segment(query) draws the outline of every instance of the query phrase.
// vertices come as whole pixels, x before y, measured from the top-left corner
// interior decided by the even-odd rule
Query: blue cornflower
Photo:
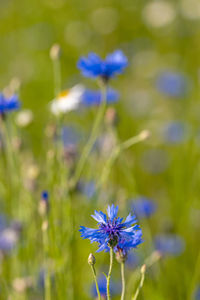
[[[165,71],[160,74],[157,80],[156,85],[158,90],[163,93],[170,97],[179,98],[185,95],[187,91],[188,87],[188,82],[186,77],[182,74],[177,72]]]
[[[102,95],[100,91],[97,91],[86,89],[82,96],[82,102],[83,106],[87,106],[85,107],[91,106],[100,105],[102,100]],[[115,102],[118,100],[119,96],[118,92],[112,89],[108,89],[107,92],[106,96],[106,100],[107,104],[110,104]]]
[[[105,251],[109,251],[109,247],[114,248],[114,252],[118,252],[120,248],[123,252],[123,249],[125,252],[132,248],[136,248],[142,241],[142,232],[140,228],[136,223],[136,219],[134,215],[129,214],[123,223],[123,218],[117,217],[118,210],[118,206],[115,207],[112,203],[112,205],[108,207],[107,211],[108,217],[102,212],[95,211],[95,214],[91,216],[98,222],[98,229],[94,229],[81,226],[79,231],[81,232],[81,236],[85,239],[87,238],[91,240],[91,242],[96,242],[99,244],[99,248],[96,252]]]
[[[41,193],[41,198],[39,204],[39,212],[41,216],[43,216],[47,214],[49,210],[50,206],[49,199],[49,195],[48,191],[44,190]]]
[[[163,128],[163,135],[165,142],[172,144],[176,144],[181,143],[185,141],[188,135],[188,128],[187,124],[184,123],[179,121],[174,121],[172,122],[166,123],[164,127]]]
[[[41,194],[41,198],[45,201],[48,201],[49,197],[49,195],[48,191],[44,190],[43,190]]]
[[[156,210],[157,207],[155,203],[151,200],[145,197],[142,196],[135,199],[131,199],[133,200],[133,202],[131,206],[137,217],[140,218],[150,217]]]
[[[18,222],[12,222],[9,226],[5,224],[2,224],[2,228],[0,230],[0,251],[2,251],[4,253],[8,253],[15,248],[19,239],[20,234],[22,227],[20,223]]]
[[[21,105],[17,95],[13,95],[10,97],[5,97],[3,93],[0,93],[0,115],[2,114],[6,114],[8,112],[12,111],[17,110],[19,109]]]
[[[100,77],[106,81],[113,77],[117,74],[121,74],[123,72],[124,68],[128,66],[128,61],[126,57],[121,50],[117,50],[107,56],[105,60],[102,60],[98,55],[94,53],[90,53],[87,57],[81,57],[79,60],[77,65],[80,70],[85,77],[95,78]]]
[[[65,148],[70,147],[76,147],[77,145],[80,140],[80,136],[76,130],[73,126],[64,126],[61,131],[61,137]]]
[[[163,255],[175,255],[175,256],[180,254],[184,251],[185,245],[183,238],[175,234],[168,234],[164,235],[157,235],[155,239],[155,248]]]

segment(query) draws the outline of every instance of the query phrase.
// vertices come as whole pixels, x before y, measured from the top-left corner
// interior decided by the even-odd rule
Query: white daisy
[[[59,114],[68,112],[74,110],[78,108],[80,104],[84,90],[85,90],[83,86],[84,85],[75,85],[74,87],[68,90],[65,90],[63,91],[51,102],[50,107],[52,113],[56,115],[60,115]]]

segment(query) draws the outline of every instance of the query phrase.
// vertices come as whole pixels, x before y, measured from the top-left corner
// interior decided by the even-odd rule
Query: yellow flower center
[[[61,91],[56,98],[57,100],[61,100],[59,99],[65,97],[69,94],[70,90],[63,90],[65,91]]]

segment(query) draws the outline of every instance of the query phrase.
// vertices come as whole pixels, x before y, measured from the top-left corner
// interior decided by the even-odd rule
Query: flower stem
[[[145,276],[146,269],[146,265],[143,265],[141,268],[141,279],[137,289],[134,296],[133,296],[132,300],[136,300],[142,287],[143,287]]]
[[[106,90],[107,92],[106,85],[104,84],[101,85],[102,95],[102,99],[96,118],[94,122],[92,130],[89,138],[83,150],[76,169],[75,172],[72,182],[72,187],[73,189],[76,185],[80,177],[85,164],[87,159],[94,144],[96,140],[99,130],[100,125],[103,118],[106,107]]]
[[[107,300],[110,300],[111,299],[110,294],[110,279],[112,270],[113,262],[113,249],[114,248],[110,247],[110,263],[109,270],[107,278]]]
[[[125,294],[125,264],[123,261],[121,264],[121,273],[122,285],[121,300],[124,300]]]
[[[60,61],[59,57],[53,60],[54,81],[54,89],[55,97],[60,93],[61,89],[61,68]]]
[[[98,296],[98,300],[101,300],[101,297],[98,284],[96,276],[96,273],[94,265],[91,265],[91,267],[94,279],[95,283]]]
[[[103,183],[107,181],[108,177],[114,163],[120,154],[121,152],[138,143],[145,140],[149,135],[150,134],[149,131],[145,130],[144,129],[141,133],[136,136],[132,137],[124,142],[121,143],[116,146],[112,151],[108,159],[103,168],[101,176],[98,184],[98,188],[100,188],[103,184]]]
[[[45,269],[44,286],[44,299],[47,300],[51,300],[51,290],[50,275],[48,261],[49,242],[48,233],[48,221],[46,217],[45,217],[42,224],[42,229],[43,245],[44,257]]]

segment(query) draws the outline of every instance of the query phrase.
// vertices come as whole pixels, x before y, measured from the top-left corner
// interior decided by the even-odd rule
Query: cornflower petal
[[[106,81],[111,78],[118,74],[122,73],[124,69],[128,64],[128,61],[126,57],[121,50],[118,50],[108,55],[105,60],[102,60],[99,56],[94,53],[89,53],[88,57],[81,57],[78,62],[77,66],[85,77],[89,77],[93,78],[100,77]]]
[[[97,222],[101,223],[106,224],[106,222],[107,218],[105,214],[101,212],[99,212],[95,210],[95,215],[91,215]]]

